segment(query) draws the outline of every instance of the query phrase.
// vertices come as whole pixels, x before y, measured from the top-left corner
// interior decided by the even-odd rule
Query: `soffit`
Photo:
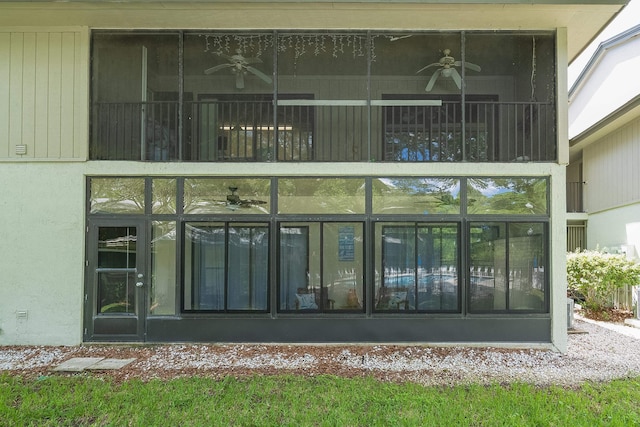
[[[85,26],[93,28],[150,29],[162,28],[189,29],[348,29],[413,30],[544,30],[567,27],[568,39],[568,57],[571,61],[619,11],[627,0],[573,1],[566,2],[509,0],[498,3],[476,0],[469,0],[454,3],[435,0],[419,1],[376,1],[372,2],[322,1],[309,2],[293,1],[269,2],[265,1],[231,2],[156,1],[112,2],[86,0],[65,2],[35,1],[0,2],[0,28],[64,26]]]

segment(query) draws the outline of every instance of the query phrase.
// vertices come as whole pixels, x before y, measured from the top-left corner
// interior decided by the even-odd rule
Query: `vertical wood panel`
[[[636,119],[586,148],[584,152],[585,176],[587,181],[588,203],[587,209],[591,212],[618,206],[640,200],[640,171],[636,164],[640,154],[640,119]]]
[[[0,33],[0,158],[4,158],[9,157],[9,115],[10,71],[11,46],[10,33]]]
[[[61,102],[62,96],[61,92],[62,88],[62,66],[61,62],[62,42],[62,37],[60,33],[50,33],[49,50],[49,62],[48,66],[49,72],[48,105],[49,116],[48,131],[48,153],[47,157],[51,157],[55,158],[60,156],[61,133]]]
[[[48,134],[49,116],[48,105],[49,69],[48,65],[49,61],[49,33],[36,33],[36,79],[35,83],[36,93],[36,103],[35,112],[36,116],[35,129],[35,142],[36,146],[34,152],[35,156],[39,158],[43,158],[47,156],[48,150]]]
[[[82,32],[75,33],[75,40],[74,44],[75,54],[75,70],[74,72],[76,88],[74,92],[74,128],[73,157],[86,159],[88,156],[88,119],[89,115],[88,94],[88,72],[87,68],[89,64],[88,48],[89,44],[89,30]]]
[[[23,82],[22,78],[23,48],[23,35],[14,33],[11,37],[10,43],[11,47],[10,57],[9,94],[9,157],[15,157],[11,148],[22,142],[22,88]]]
[[[61,157],[65,158],[69,158],[73,157],[74,125],[74,107],[75,57],[75,40],[74,33],[62,33],[61,58],[61,97],[60,108],[61,112],[60,123],[61,134],[59,152]]]
[[[35,127],[35,113],[36,93],[35,89],[36,71],[36,38],[34,33],[23,33],[23,40],[22,87],[22,107],[21,111],[22,115],[22,139],[21,143],[27,145],[27,157],[33,157],[35,152],[35,137],[34,133]]]

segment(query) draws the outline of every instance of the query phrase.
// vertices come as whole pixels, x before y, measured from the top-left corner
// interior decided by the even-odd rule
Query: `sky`
[[[628,29],[640,24],[640,0],[630,0],[627,6],[618,15],[598,36],[570,65],[568,71],[568,83],[570,88],[578,77],[583,68],[588,62],[598,47],[600,43],[607,40]]]

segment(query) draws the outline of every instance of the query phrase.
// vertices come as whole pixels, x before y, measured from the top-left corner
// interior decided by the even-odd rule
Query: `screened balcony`
[[[356,33],[334,34],[165,34],[159,35],[141,34],[97,33],[94,37],[94,64],[93,75],[92,118],[90,152],[91,160],[227,162],[478,162],[555,161],[557,151],[554,70],[554,60],[543,47],[554,49],[553,34],[482,33],[410,34],[400,37]],[[468,65],[446,49],[427,55],[423,46],[465,46],[467,52],[475,52]],[[494,50],[495,43],[504,43],[508,54]]]
[[[246,101],[186,102],[182,111],[178,102],[116,103],[102,103],[94,105],[94,130],[91,153],[94,159],[144,160],[153,161],[333,161],[456,162],[461,161],[480,162],[549,161],[555,158],[554,110],[552,105],[544,103],[493,102],[466,102],[466,120],[462,126],[462,107],[460,102],[397,100],[372,101],[370,105],[363,101],[282,100],[274,107],[272,101]]]

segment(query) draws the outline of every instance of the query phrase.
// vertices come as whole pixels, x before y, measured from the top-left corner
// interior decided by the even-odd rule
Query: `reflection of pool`
[[[448,273],[420,273],[418,277],[418,287],[415,286],[416,278],[414,274],[395,274],[384,277],[384,286],[381,287],[378,308],[396,310],[416,309],[416,298],[418,310],[434,311],[445,310],[456,310],[458,306],[458,279],[456,274]]]
[[[418,289],[425,289],[432,288],[434,285],[439,286],[446,284],[456,286],[457,284],[457,275],[446,273],[448,274],[440,274],[427,273],[419,275],[418,279]],[[400,274],[398,275],[393,275],[384,277],[384,287],[392,289],[395,288],[401,288],[414,287],[415,283],[415,275],[411,274]]]

